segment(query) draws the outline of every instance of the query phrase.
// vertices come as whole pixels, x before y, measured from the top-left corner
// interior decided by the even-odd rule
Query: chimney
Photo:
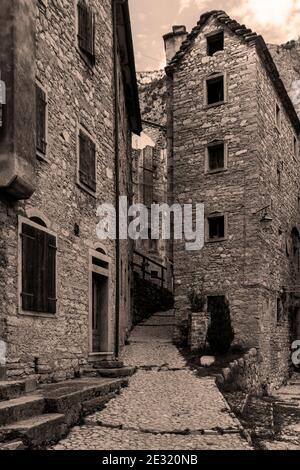
[[[177,25],[172,27],[172,32],[169,33],[163,36],[163,37],[165,44],[166,57],[167,65],[169,64],[175,55],[179,50],[183,41],[185,41],[188,35],[188,31],[187,33],[186,28],[184,25]]]

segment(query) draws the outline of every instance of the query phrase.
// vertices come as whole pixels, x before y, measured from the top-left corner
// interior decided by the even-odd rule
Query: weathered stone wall
[[[228,368],[223,369],[222,374],[216,377],[216,382],[222,391],[230,392],[241,391],[259,395],[263,393],[264,390],[261,385],[260,376],[258,352],[254,347],[240,359],[236,360],[229,364]]]
[[[288,306],[285,307],[285,318],[277,324],[277,299],[282,288],[291,289],[290,262],[286,255],[286,242],[293,227],[297,227],[298,209],[298,175],[299,161],[293,157],[293,127],[253,46],[241,41],[239,37],[225,29],[225,48],[211,57],[207,56],[205,35],[220,28],[220,24],[211,18],[197,37],[192,48],[183,58],[170,81],[169,93],[172,98],[169,116],[173,117],[169,125],[171,129],[169,153],[170,174],[174,173],[173,182],[174,203],[205,203],[205,217],[215,212],[223,213],[227,221],[225,240],[211,243],[207,240],[202,251],[187,252],[182,242],[174,242],[175,304],[178,327],[176,340],[179,340],[181,326],[187,319],[188,292],[198,287],[203,277],[206,295],[225,295],[229,300],[232,322],[235,333],[235,343],[248,348],[256,347],[259,351],[260,365],[260,381],[274,387],[288,374],[288,363],[290,352]],[[205,146],[214,139],[224,140],[228,147],[228,163],[226,171],[215,174],[205,174]],[[215,107],[204,106],[205,80],[210,74],[216,72],[225,73],[228,97],[225,104]],[[276,101],[280,104],[282,111],[282,131],[280,135],[276,129]]]
[[[268,47],[271,53],[285,86],[292,100],[299,117],[300,115],[300,39],[294,40],[282,45],[276,45],[270,44]]]
[[[137,75],[137,79],[139,88],[140,104],[143,119],[160,125],[166,125],[166,102],[167,98],[166,77],[164,70],[157,70],[159,71],[145,72],[139,72]]]
[[[294,155],[293,142],[295,132],[283,108],[280,133],[276,126],[275,108],[276,102],[280,103],[268,78],[263,64],[258,59],[257,68],[258,122],[258,140],[260,144],[259,164],[261,181],[260,190],[262,207],[269,206],[268,212],[272,219],[271,222],[261,224],[259,235],[262,243],[260,247],[261,267],[261,288],[266,290],[261,292],[262,304],[260,315],[260,351],[263,361],[264,375],[270,383],[278,384],[282,378],[287,376],[291,350],[290,321],[289,305],[292,300],[293,291],[297,288],[299,271],[297,265],[298,274],[294,280],[292,261],[293,254],[289,248],[292,229],[299,228],[299,155]],[[277,300],[285,290],[287,297],[283,309],[283,314],[278,322],[277,315]]]
[[[256,293],[252,286],[256,285],[259,274],[259,242],[256,231],[257,221],[250,212],[259,210],[260,206],[257,171],[257,142],[254,136],[257,129],[257,109],[255,81],[256,73],[255,51],[244,44],[231,32],[225,31],[225,52],[219,52],[212,57],[207,56],[205,34],[219,29],[219,24],[211,19],[196,39],[194,47],[183,59],[181,64],[174,74],[173,91],[173,161],[169,163],[174,166],[174,203],[205,203],[205,216],[217,211],[226,214],[228,222],[227,236],[224,242],[216,243],[206,243],[202,251],[188,252],[182,242],[174,242],[176,315],[179,323],[186,319],[188,300],[187,295],[191,288],[196,288],[204,275],[204,288],[207,295],[226,295],[230,302],[231,314],[236,336],[236,343],[255,345],[257,341],[258,319],[257,307],[252,300]],[[204,92],[205,80],[209,74],[214,72],[226,72],[228,99],[226,104],[217,107],[205,108],[204,103]],[[226,171],[215,174],[205,174],[205,146],[215,139],[224,139],[228,146],[228,166]]]
[[[76,25],[75,4],[73,0],[61,2],[49,2],[46,8],[37,9],[37,78],[48,93],[48,144],[47,161],[37,161],[36,179],[37,189],[30,200],[17,203],[1,198],[0,205],[0,304],[1,334],[8,344],[7,373],[9,378],[43,372],[41,380],[70,378],[88,360],[89,346],[88,334],[89,316],[89,248],[97,247],[96,225],[98,221],[96,217],[96,206],[102,202],[115,204],[114,137],[113,133],[114,105],[111,0],[94,0],[90,2],[96,13],[96,64],[92,72],[83,60],[76,46]],[[58,235],[57,270],[57,287],[58,303],[57,314],[52,317],[21,315],[18,309],[20,294],[18,287],[19,276],[18,271],[19,262],[18,215],[28,217],[33,214],[44,216],[49,222],[49,228]],[[77,126],[79,122],[95,139],[97,147],[97,193],[95,199],[77,185]],[[115,244],[111,241],[102,242],[111,260],[109,305],[110,353],[114,347],[115,289]],[[125,159],[125,150],[129,136],[126,126],[121,125],[121,158]],[[123,329],[127,319],[129,300],[125,309],[125,298],[121,306],[121,324]],[[120,170],[123,175],[122,190],[127,189],[128,168],[126,162]],[[123,245],[122,254],[126,268],[128,247]],[[74,230],[75,224],[79,224],[79,237]],[[120,121],[125,121],[124,110]]]
[[[206,312],[196,313],[190,311],[188,321],[188,345],[191,351],[199,351],[205,348],[208,328],[209,320],[208,316]]]

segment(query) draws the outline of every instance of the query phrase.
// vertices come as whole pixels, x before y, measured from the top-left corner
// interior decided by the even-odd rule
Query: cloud
[[[193,0],[180,0],[179,10],[179,14],[180,14],[186,9],[190,7],[193,2]]]
[[[224,10],[231,16],[264,36],[267,41],[271,41],[276,43],[285,42],[290,39],[299,37],[300,11],[300,0],[206,0],[180,0],[180,12],[187,16],[187,9],[199,9],[199,15],[207,11],[218,9]]]

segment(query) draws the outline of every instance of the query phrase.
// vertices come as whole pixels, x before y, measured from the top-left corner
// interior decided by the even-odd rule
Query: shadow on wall
[[[137,274],[134,277],[133,306],[133,326],[137,325],[145,319],[149,318],[153,314],[160,311],[166,311],[171,310],[174,306],[174,301],[173,294],[168,290],[164,288],[164,289],[150,281],[141,279]]]

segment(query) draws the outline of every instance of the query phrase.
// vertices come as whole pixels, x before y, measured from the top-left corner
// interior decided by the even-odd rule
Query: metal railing
[[[148,275],[150,278],[150,280],[159,282],[162,291],[166,286],[167,280],[167,269],[165,266],[149,257],[137,251],[134,251],[133,269],[139,271],[143,280],[148,279]],[[149,270],[149,268],[152,265],[160,269],[158,275],[154,275],[154,271]],[[135,262],[135,258],[141,261],[141,263]]]

